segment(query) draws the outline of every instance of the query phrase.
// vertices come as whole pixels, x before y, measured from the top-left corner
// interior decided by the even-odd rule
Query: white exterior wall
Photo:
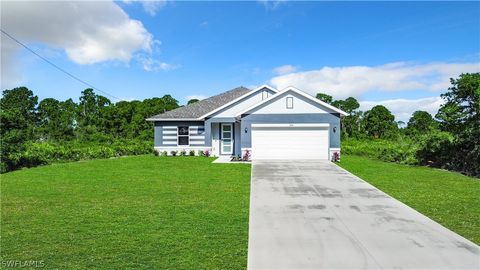
[[[220,146],[220,138],[219,136],[220,132],[219,128],[220,124],[218,123],[212,123],[211,133],[212,145],[211,143],[212,151],[212,156],[219,156]]]
[[[270,94],[269,90],[262,90],[248,97],[244,100],[232,106],[227,109],[216,114],[214,114],[210,117],[235,117],[235,115],[239,112],[248,108],[260,102],[264,99],[271,96],[273,94]]]
[[[295,93],[291,92],[287,94],[266,104],[255,110],[254,109],[255,114],[298,114],[313,113],[317,114],[322,113],[333,113],[334,111],[330,110],[307,99]],[[288,97],[293,97],[293,109],[287,109],[286,103]]]

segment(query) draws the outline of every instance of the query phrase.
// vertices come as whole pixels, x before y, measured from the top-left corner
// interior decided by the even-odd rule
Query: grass
[[[480,245],[480,179],[468,177],[458,173],[435,169],[426,167],[410,166],[373,160],[364,157],[348,155],[342,155],[342,159],[339,165],[390,195],[452,230],[474,242]]]
[[[11,172],[1,176],[1,260],[42,260],[47,268],[88,269],[92,268],[111,269],[145,268],[154,269],[162,268],[187,269],[246,269],[247,255],[250,165],[238,164],[212,164],[212,158],[196,157],[168,157],[138,156],[124,158],[97,160],[53,165]]]

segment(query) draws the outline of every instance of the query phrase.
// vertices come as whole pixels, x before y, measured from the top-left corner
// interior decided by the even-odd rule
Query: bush
[[[187,152],[185,150],[181,150],[180,152],[180,156],[186,156]]]
[[[400,137],[394,140],[376,139],[366,139],[362,140],[354,139],[342,140],[342,154],[348,154],[359,155],[390,162],[394,162],[413,165],[418,163],[416,156],[416,152],[419,147],[419,143],[408,138]]]
[[[452,149],[452,144],[453,140],[452,136],[448,133],[444,132],[437,132],[432,134],[422,142],[422,147],[416,152],[416,156],[418,160],[421,165],[427,165],[431,166],[449,168],[449,161],[454,154],[455,149]]]
[[[198,156],[205,156],[205,152],[201,150],[198,151]]]
[[[189,152],[189,156],[195,156],[195,151],[194,150],[190,150]]]
[[[102,158],[109,158],[129,155],[152,154],[153,145],[149,142],[137,141],[117,141],[106,144],[96,144],[73,141],[64,143],[30,142],[25,143],[25,150],[11,155],[10,159],[14,160],[16,165],[15,169],[23,167],[33,167],[58,162],[75,161]]]
[[[177,156],[178,151],[174,150],[170,151],[171,156]]]
[[[161,156],[168,156],[168,152],[166,151],[162,151],[161,154]]]

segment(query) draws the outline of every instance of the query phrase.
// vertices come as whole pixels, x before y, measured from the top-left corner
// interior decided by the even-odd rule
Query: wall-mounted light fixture
[[[337,127],[333,127],[333,132],[336,133]]]
[[[247,127],[246,129],[245,127],[244,132],[247,133],[248,131]]]

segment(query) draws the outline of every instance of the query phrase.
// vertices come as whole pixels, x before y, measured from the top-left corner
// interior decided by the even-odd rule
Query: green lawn
[[[480,245],[480,179],[468,177],[458,173],[424,167],[409,166],[373,160],[364,157],[343,155],[339,165],[385,192],[468,239]]]
[[[250,164],[212,164],[212,158],[196,157],[168,157],[138,156],[131,157],[60,164],[12,172],[1,176],[1,260],[43,260],[46,268],[107,269],[147,268],[154,269],[164,268],[177,269],[235,269],[246,268],[247,256],[250,171]]]

